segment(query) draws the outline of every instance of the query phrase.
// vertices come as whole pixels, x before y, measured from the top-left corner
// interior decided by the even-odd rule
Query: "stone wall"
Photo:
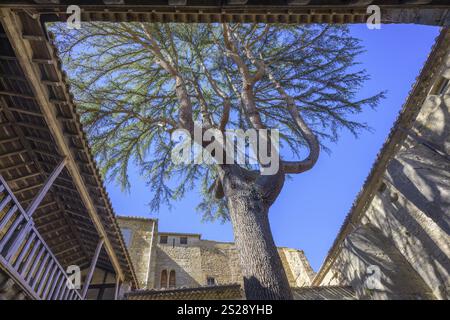
[[[239,258],[234,243],[227,243],[204,240],[191,241],[186,245],[181,245],[177,242],[174,247],[172,243],[164,244],[158,244],[156,259],[156,277],[155,282],[157,288],[161,288],[159,284],[162,270],[167,270],[168,273],[173,269],[176,273],[176,287],[194,287],[207,285],[207,278],[214,278],[215,284],[219,285],[232,284],[237,283],[243,285],[243,280]],[[310,284],[313,278],[314,274],[307,260],[302,251],[288,248],[278,248],[279,253],[282,258],[283,265],[288,275],[289,281],[292,287],[304,286]]]
[[[279,253],[285,270],[289,280],[291,287],[299,287],[310,286],[315,275],[303,251],[295,249],[289,248],[278,248]]]
[[[140,288],[153,287],[154,285],[153,281],[155,277],[154,273],[156,260],[156,249],[157,220],[151,219],[124,217],[117,217],[118,224],[124,234],[124,229],[127,229],[131,231],[131,239],[129,239],[128,249],[135,271]]]
[[[156,263],[156,276],[155,283],[157,288],[161,288],[159,284],[162,270],[167,270],[168,274],[173,269],[176,273],[176,287],[194,287],[207,285],[207,277],[214,278],[215,284],[221,285],[237,283],[243,284],[240,262],[234,243],[227,243],[205,240],[191,241],[186,245],[181,245],[176,243],[175,247],[172,243],[164,244],[158,244],[157,248]],[[307,260],[302,251],[288,248],[279,248],[278,250],[292,288],[311,284],[314,274]]]
[[[207,285],[207,278],[211,277],[215,279],[216,284],[242,283],[242,278],[240,271],[240,267],[235,248],[232,243],[222,243],[206,240],[191,241],[186,245],[158,244],[157,248],[156,279],[157,288],[160,288],[160,277],[163,270],[169,271],[174,270],[176,273],[176,287],[195,287]]]
[[[438,65],[425,82],[430,84],[421,89],[428,94],[420,105],[405,106],[419,109],[409,122],[403,121],[409,111],[405,108],[391,135],[404,134],[400,142],[388,141],[395,149],[381,174],[374,176],[362,192],[368,193],[371,188],[375,190],[364,208],[353,211],[342,230],[352,229],[344,238],[336,242],[318,276],[313,283],[317,285],[351,284],[356,290],[360,298],[394,299],[450,299],[450,101],[450,47],[450,36],[449,32],[434,53],[434,60]],[[432,66],[426,65],[424,70],[433,69]],[[435,56],[442,54],[442,60]],[[375,168],[382,165],[376,163]]]
[[[176,287],[195,287],[204,284],[202,276],[201,261],[201,255],[200,248],[196,245],[190,245],[182,246],[178,245],[172,246],[172,244],[158,244],[156,248],[156,263],[154,287],[157,288],[161,288],[161,273],[165,269],[169,277],[170,271],[175,271]]]
[[[241,269],[238,253],[233,243],[229,243],[201,240],[199,234],[157,233],[157,220],[127,217],[118,217],[118,222],[122,230],[127,229],[132,230],[132,236],[128,248],[141,288],[161,288],[161,273],[166,270],[168,279],[171,271],[175,271],[175,288],[204,286],[208,284],[207,279],[212,277],[216,285],[236,284],[243,284]],[[278,250],[290,283],[292,287],[306,286],[311,284],[314,274],[302,250],[287,248],[279,248]],[[187,238],[187,244],[182,244],[180,238]],[[148,258],[151,245],[152,246],[150,264]],[[166,243],[161,243],[161,237],[164,237]],[[151,233],[153,227],[155,232]],[[147,273],[149,276],[146,282]]]
[[[233,243],[224,243],[204,240],[201,244],[202,262],[202,268],[205,284],[207,277],[213,277],[216,281],[217,284],[224,284],[237,283],[242,284],[243,282],[240,263],[238,255]]]

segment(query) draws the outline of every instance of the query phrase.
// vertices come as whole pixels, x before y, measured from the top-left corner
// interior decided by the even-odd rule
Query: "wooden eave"
[[[442,14],[437,14],[437,20],[434,24],[443,25],[448,21],[450,5],[447,0],[247,0],[151,0],[3,0],[1,5],[13,9],[25,9],[33,14],[40,15],[43,20],[51,20],[66,21],[69,15],[66,11],[69,5],[78,5],[82,8],[81,21],[98,21],[121,22],[128,21],[201,23],[212,22],[302,23],[365,23],[371,13],[366,11],[369,5],[378,5],[382,11],[382,19],[387,18],[385,22],[389,22],[389,16],[407,16],[417,23],[414,16],[418,14],[417,10],[440,10]]]
[[[98,261],[98,267],[117,273],[122,281],[131,281],[134,286],[138,286],[133,267],[114,214],[111,203],[92,155],[69,89],[68,83],[55,47],[46,37],[45,30],[39,19],[35,19],[24,12],[14,12],[8,9],[1,9],[0,16],[2,23],[0,27],[0,172],[24,208],[28,206],[47,178],[63,157],[69,157],[69,163],[59,176],[32,218],[38,229],[63,267],[75,264],[83,268],[89,266],[100,236],[105,239],[105,244]]]

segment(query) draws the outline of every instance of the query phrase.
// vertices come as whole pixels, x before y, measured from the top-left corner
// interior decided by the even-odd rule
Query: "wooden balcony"
[[[2,176],[0,176],[0,264],[12,278],[17,281],[20,287],[35,299],[58,300],[81,300],[82,298],[79,292],[72,286],[67,274],[41,236],[35,227],[32,219],[22,207],[8,186]]]
[[[0,172],[1,178],[0,205],[0,299],[19,299],[23,297],[35,299],[99,299],[104,297],[101,289],[96,296],[90,285],[114,285],[118,294],[119,288],[137,287],[136,277],[111,204],[82,128],[56,49],[46,36],[45,27],[39,19],[35,19],[24,12],[20,13],[0,7]],[[67,288],[65,270],[75,265],[81,270],[82,289],[78,292]],[[110,294],[108,299],[116,296]]]

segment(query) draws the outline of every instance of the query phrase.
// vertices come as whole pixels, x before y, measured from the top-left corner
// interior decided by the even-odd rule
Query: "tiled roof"
[[[125,299],[130,300],[215,300],[242,299],[243,294],[239,284],[227,284],[229,285],[206,286],[202,287],[188,288],[166,289],[140,290],[125,294]]]
[[[192,233],[188,233],[172,232],[158,232],[159,235],[168,235],[185,236],[189,236],[201,238],[201,234]]]
[[[317,287],[308,287],[294,288],[292,289],[295,300],[356,300],[355,293],[351,287],[343,286],[319,286]]]
[[[118,215],[117,214],[116,219],[121,220],[119,219],[128,220],[146,221],[152,221],[156,222],[159,220],[155,218],[150,218],[135,216]]]
[[[164,289],[140,290],[125,294],[125,299],[130,300],[210,300],[243,299],[244,295],[240,285],[238,284],[230,284],[226,285],[209,286],[190,288]],[[323,286],[321,287],[310,287],[292,288],[293,295],[295,300],[356,300],[355,294],[351,287],[343,286]]]

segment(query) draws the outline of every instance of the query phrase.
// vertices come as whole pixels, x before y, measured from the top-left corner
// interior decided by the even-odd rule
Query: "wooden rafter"
[[[15,130],[20,142],[24,145],[29,154],[38,168],[38,172],[32,173],[35,175],[41,175],[46,176],[46,172],[43,168],[38,158],[36,157],[35,150],[31,148],[27,138],[21,129],[21,128],[16,126]],[[82,252],[86,255],[86,258],[89,257],[86,250],[83,246],[81,240],[74,229],[71,222],[69,217],[66,214],[65,217],[66,225],[69,226],[68,228],[80,244]],[[11,123],[15,123],[15,119],[12,113],[9,109],[6,101],[2,101],[2,107],[4,112]],[[29,191],[31,187],[16,191],[19,193]],[[35,186],[31,186],[32,190],[43,185],[42,183]],[[61,210],[61,206],[57,200],[53,201]]]

